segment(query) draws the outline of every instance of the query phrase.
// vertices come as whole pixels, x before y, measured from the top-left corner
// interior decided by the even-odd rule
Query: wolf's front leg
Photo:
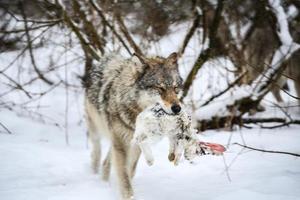
[[[112,146],[112,153],[114,165],[116,172],[122,197],[122,200],[132,200],[134,199],[133,188],[132,188],[130,175],[129,175],[127,166],[128,160],[128,148],[126,144],[125,144],[121,141],[117,139],[114,139]]]
[[[129,152],[129,160],[130,158],[128,165],[129,174],[131,178],[133,178],[135,174],[136,169],[139,158],[140,158],[141,150],[138,144],[134,143],[132,143]]]
[[[111,161],[112,147],[110,147],[110,148],[105,159],[103,163],[102,175],[102,179],[105,181],[108,181],[110,175],[111,167]]]

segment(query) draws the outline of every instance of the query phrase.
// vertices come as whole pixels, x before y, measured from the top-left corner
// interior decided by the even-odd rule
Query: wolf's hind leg
[[[92,145],[91,160],[92,169],[94,173],[98,173],[99,169],[100,162],[101,158],[101,149],[100,136],[96,128],[96,127],[89,116],[87,118],[88,132],[89,138]]]
[[[102,174],[102,178],[104,181],[108,181],[110,176],[111,166],[111,159],[112,149],[110,146],[110,148],[103,163]]]
[[[94,172],[94,173],[98,173],[100,164],[101,156],[101,148],[100,139],[98,138],[96,139],[92,139],[92,151],[91,155],[92,161],[92,168]]]

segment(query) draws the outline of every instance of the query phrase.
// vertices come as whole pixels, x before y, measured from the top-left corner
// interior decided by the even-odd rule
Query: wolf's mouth
[[[158,102],[155,107],[152,109],[156,114],[157,116],[168,115],[172,116],[176,115],[180,114],[178,113],[174,114],[176,113],[170,113],[165,110]]]

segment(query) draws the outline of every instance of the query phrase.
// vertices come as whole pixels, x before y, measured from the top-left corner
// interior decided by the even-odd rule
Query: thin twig
[[[51,20],[26,20],[28,22],[41,24],[56,23],[60,22],[63,20],[61,19],[55,19]],[[11,15],[16,21],[20,22],[24,22],[26,21],[21,19],[20,19],[11,12],[8,10],[4,10]]]
[[[58,124],[60,123],[54,122],[56,121],[48,116],[42,114],[28,109],[28,107],[20,106],[14,103],[13,102],[11,106],[7,105],[4,105],[3,107],[11,111],[15,112],[18,116],[30,118],[34,120],[35,121],[42,123],[47,123],[57,127],[61,128],[62,127]],[[47,122],[45,120],[46,117],[49,121]]]
[[[300,154],[293,153],[289,152],[280,151],[268,150],[261,149],[248,146],[237,143],[233,143],[233,145],[237,145],[242,147],[256,151],[264,152],[267,153],[282,154],[289,155],[297,157],[300,157]]]
[[[248,72],[246,72],[242,73],[238,78],[237,77],[235,81],[228,85],[228,87],[224,90],[217,94],[213,96],[200,106],[200,107],[208,105],[208,104],[216,98],[224,94],[225,93],[237,84],[247,73]]]
[[[240,116],[234,116],[231,121],[232,126],[233,125],[235,124],[240,126],[244,126],[244,124],[251,124],[270,123],[282,123],[282,124],[274,126],[264,127],[266,126],[261,126],[261,128],[270,129],[291,125],[291,124],[300,125],[300,120],[290,120],[283,118],[243,118]],[[202,131],[214,129],[218,129],[226,127],[227,125],[228,118],[232,116],[224,116],[222,117],[214,117],[211,119],[206,119],[200,120],[196,123],[198,123],[198,128]]]
[[[97,3],[92,0],[89,0],[89,1],[93,7],[95,9],[102,20],[104,24],[105,25],[109,27],[113,33],[122,44],[126,50],[131,56],[132,54],[132,53],[129,48],[126,44],[124,40],[122,38],[117,32],[114,27],[110,24],[104,15],[100,7]]]
[[[282,124],[271,126],[266,126],[260,125],[260,128],[265,129],[272,129],[279,128],[283,127],[288,126],[292,123],[289,122],[287,122]]]
[[[222,155],[223,161],[225,167],[225,171],[228,179],[230,183],[232,181],[229,173],[229,167],[228,166],[224,155]]]
[[[134,49],[135,53],[139,54],[140,55],[144,55],[141,50],[135,42],[131,36],[127,28],[124,23],[122,18],[119,14],[115,12],[115,14],[116,20],[121,30],[131,47]]]
[[[0,73],[3,72],[4,72],[12,66],[13,66],[14,63],[24,54],[28,47],[28,43],[22,50],[15,58],[13,61],[12,61],[5,67],[1,70],[0,69]],[[52,26],[48,26],[45,30],[41,31],[41,33],[39,34],[31,40],[31,44],[32,43],[37,39],[39,38],[49,30],[50,30],[51,27],[54,27]]]
[[[84,49],[95,59],[98,60],[100,60],[100,57],[98,53],[94,47],[90,45],[88,41],[87,42],[86,37],[79,29],[79,28],[71,18],[68,14],[66,10],[64,9],[63,4],[62,6],[58,0],[55,1],[55,2],[57,6],[61,9],[64,20],[69,27],[75,34],[79,40],[82,47]]]
[[[38,30],[38,29],[46,27],[50,27],[55,25],[58,23],[52,23],[48,24],[44,24],[39,26],[31,27],[27,29],[28,31]],[[4,30],[0,30],[0,33],[7,34],[18,33],[27,31],[26,30],[26,29],[16,29],[14,30],[10,30],[8,31]]]
[[[89,41],[90,41],[90,45],[92,45],[98,49],[101,53],[102,55],[104,54],[104,50],[103,46],[105,45],[105,40],[102,38],[100,36],[97,32],[94,25],[88,20],[87,19],[86,13],[81,9],[81,7],[80,3],[76,0],[72,0],[73,4],[73,9],[75,13],[78,13],[79,17],[82,21],[83,25],[83,29],[84,28]]]
[[[199,25],[201,16],[200,16],[199,12],[198,12],[195,7],[194,14],[195,12],[195,18],[191,27],[187,33],[183,41],[183,43],[179,51],[179,56],[182,56],[183,55],[187,45],[197,29]]]
[[[203,64],[213,57],[215,51],[217,46],[217,40],[216,36],[219,26],[221,19],[224,4],[224,0],[219,0],[218,3],[212,23],[209,30],[209,47],[203,51],[201,52],[193,66],[192,70],[189,73],[184,83],[183,90],[183,94],[181,98],[181,101],[187,95],[190,88],[193,82],[193,81],[201,67],[203,66]]]
[[[5,125],[0,122],[0,126],[4,128],[3,129],[9,134],[13,134],[12,133]]]
[[[0,75],[1,74],[7,79],[13,83],[15,84],[15,89],[17,89],[23,91],[26,95],[27,97],[31,99],[32,98],[28,91],[23,88],[22,85],[21,85],[17,82],[15,81],[10,77],[3,72],[0,71]],[[1,95],[2,97],[2,94]]]
[[[68,127],[69,123],[68,122],[69,118],[68,120],[69,110],[69,98],[68,81],[68,75],[67,60],[67,56],[66,52],[65,51],[65,55],[64,57],[65,61],[65,71],[64,69],[65,75],[64,73],[65,77],[65,82],[68,84],[65,84],[65,92],[66,96],[64,97],[66,97],[65,102],[66,106],[65,104],[65,140],[67,145],[69,145],[69,132]],[[65,36],[65,40],[64,44],[65,46],[65,50],[66,51],[67,42],[66,41],[66,34]]]
[[[30,57],[33,67],[35,71],[38,75],[40,79],[49,85],[52,85],[53,83],[53,82],[46,78],[41,72],[38,68],[35,61],[33,53],[31,40],[28,28],[27,19],[24,9],[23,4],[21,4],[21,12],[23,16],[24,20],[24,24],[26,36],[28,45],[28,49],[29,51]]]
[[[289,96],[295,99],[300,100],[300,98],[295,96],[291,94],[286,90],[281,87],[276,81],[273,80],[268,76],[264,74],[266,73],[262,73],[258,68],[254,66],[249,64],[250,63],[246,63],[247,65],[248,66],[255,70],[257,72],[261,74],[264,78],[268,79],[268,81],[272,82],[272,85],[275,86],[285,93]],[[282,70],[278,72],[279,75],[291,79],[295,81],[298,81],[296,80],[291,77],[286,75],[283,70]],[[263,64],[269,68],[270,68],[274,69],[271,66],[265,63]],[[293,55],[297,52],[293,52],[295,53],[290,56],[291,57],[296,55]],[[285,63],[281,64],[285,66],[282,67],[287,66],[283,64]]]
[[[244,149],[241,149],[231,161],[229,164],[228,166],[227,164],[227,169],[229,172],[230,167],[234,164],[239,156],[243,153]],[[225,173],[226,171],[226,167],[225,170],[222,172]]]
[[[300,100],[300,97],[297,97],[291,94],[286,90],[282,88],[280,88],[281,90],[282,91],[288,95],[289,96],[295,99]]]

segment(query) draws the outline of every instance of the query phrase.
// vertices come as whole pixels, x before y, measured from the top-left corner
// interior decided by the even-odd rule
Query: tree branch
[[[201,52],[201,53],[194,64],[192,69],[188,75],[188,76],[184,83],[183,88],[183,94],[181,98],[181,101],[187,95],[190,88],[193,82],[196,75],[199,70],[203,65],[203,64],[211,58],[212,50],[213,49],[208,48]]]
[[[228,85],[228,87],[224,90],[217,94],[213,96],[204,103],[200,106],[202,107],[203,106],[209,105],[208,104],[216,98],[222,95],[232,88],[233,87],[238,83],[239,83],[242,78],[248,73],[246,72],[242,73],[238,78],[237,77],[235,81]]]
[[[41,80],[48,84],[48,85],[52,85],[53,83],[53,82],[46,78],[38,68],[35,61],[32,48],[32,41],[30,37],[27,21],[27,17],[25,13],[24,8],[22,3],[20,3],[20,7],[21,11],[24,21],[25,32],[27,40],[28,48],[31,61],[34,69],[37,74]]]
[[[282,64],[290,58],[293,53],[300,48],[300,45],[294,42],[289,31],[288,20],[287,22],[287,17],[282,6],[282,2],[279,0],[269,0],[270,6],[276,17],[278,30],[277,35],[281,43],[281,45],[276,51],[272,59],[271,66],[253,82],[257,84],[254,88],[253,92],[259,96],[263,96],[269,92],[271,86],[271,82],[275,82],[279,78],[283,71],[287,66]]]
[[[62,21],[62,19],[58,19],[46,20],[29,20],[27,19],[26,21],[28,22],[40,24],[56,23],[58,23]],[[5,11],[11,15],[17,22],[26,22],[24,21],[26,20],[22,20],[17,17],[10,11],[6,9]]]
[[[195,7],[194,10],[195,16],[193,22],[193,23],[191,27],[187,33],[183,41],[183,43],[180,49],[179,50],[179,56],[182,56],[183,55],[187,45],[197,29],[199,25],[201,16],[200,15],[198,11],[197,11]]]
[[[181,98],[181,100],[187,95],[190,88],[195,77],[196,77],[197,73],[204,63],[213,57],[216,50],[215,47],[217,47],[217,40],[216,36],[217,32],[221,19],[222,12],[223,10],[224,0],[218,0],[218,3],[214,18],[209,30],[209,47],[203,51],[201,52],[196,61],[194,64],[192,69],[188,75],[183,87],[183,94]]]
[[[227,115],[229,116],[217,117],[218,116],[211,118],[213,119],[208,119],[198,120],[198,129],[202,131],[214,129],[218,129],[228,127],[229,125],[229,118],[230,120],[230,125],[237,125],[243,127],[245,123],[246,124],[252,124],[271,123],[283,123],[279,125],[266,127],[267,126],[260,126],[261,128],[272,129],[286,126],[294,124],[296,125],[300,125],[300,120],[290,120],[283,118],[243,118],[240,116],[232,116],[234,117]],[[250,127],[249,127],[247,128],[252,128]]]
[[[5,125],[0,122],[0,126],[9,134],[13,134],[12,133]]]
[[[266,153],[281,154],[289,155],[297,157],[300,157],[300,154],[293,153],[289,152],[280,151],[266,150],[252,147],[244,145],[237,143],[233,143],[233,145],[237,145],[242,147],[256,151],[264,152]]]
[[[45,24],[39,26],[31,27],[29,29],[29,26],[27,30],[30,31],[37,30],[41,28],[54,26],[55,24],[56,26],[57,22],[53,23]],[[7,34],[18,33],[27,31],[26,30],[26,29],[16,29],[14,30],[10,30],[8,31],[4,30],[0,30],[0,33]]]
[[[112,25],[108,22],[102,11],[97,3],[92,0],[89,0],[90,3],[96,11],[102,20],[104,24],[105,25],[109,27],[113,33],[122,44],[126,50],[130,55],[133,55],[130,50],[128,46],[127,46],[125,42],[122,38],[116,31]]]
[[[59,2],[60,1],[56,0],[56,4],[60,9],[64,18],[64,20],[69,27],[75,34],[79,40],[81,45],[83,49],[89,53],[94,59],[99,60],[100,60],[100,57],[98,53],[89,43],[84,35],[79,29],[73,21],[68,15],[66,10],[64,8]]]
[[[122,19],[122,18],[119,13],[114,12],[116,19],[117,22],[121,30],[131,47],[134,49],[135,53],[136,53],[140,55],[144,55],[141,50],[135,42],[131,36],[129,32]]]
[[[105,40],[99,36],[97,32],[94,27],[94,26],[91,22],[87,20],[86,14],[82,11],[81,6],[77,0],[72,0],[73,4],[73,8],[74,12],[79,14],[79,16],[83,23],[86,34],[91,42],[90,41],[90,45],[92,45],[96,46],[97,50],[98,48],[102,54],[104,54],[104,50],[103,46],[104,46],[103,42],[105,42]]]
[[[0,73],[1,74],[7,79],[11,82],[15,84],[15,88],[22,91],[26,94],[27,97],[31,99],[32,98],[28,91],[25,90],[22,86],[23,85],[21,85],[17,82],[15,81],[10,77],[3,72],[1,70]],[[1,96],[3,96],[2,94]]]

